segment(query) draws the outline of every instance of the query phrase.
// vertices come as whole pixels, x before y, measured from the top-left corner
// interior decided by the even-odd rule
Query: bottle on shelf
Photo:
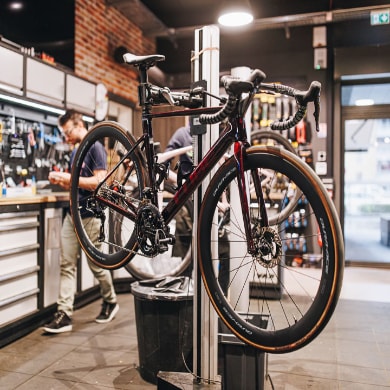
[[[31,190],[33,195],[35,195],[37,193],[36,180],[35,176],[33,174],[31,184]]]

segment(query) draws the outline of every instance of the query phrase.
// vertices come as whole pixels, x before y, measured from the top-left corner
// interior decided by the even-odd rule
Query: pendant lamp
[[[233,27],[246,25],[251,23],[253,20],[252,10],[248,0],[223,0],[221,10],[218,20],[219,24],[224,26]]]

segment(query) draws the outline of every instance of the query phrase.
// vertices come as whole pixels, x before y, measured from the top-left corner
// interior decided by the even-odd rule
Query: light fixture
[[[14,103],[28,107],[56,114],[61,115],[65,113],[65,110],[64,110],[47,105],[30,101],[19,98],[6,95],[2,94],[0,94],[0,100],[4,100],[9,102]]]
[[[249,24],[253,21],[253,17],[251,8],[248,0],[240,0],[242,1],[234,0],[226,0],[222,3],[223,7],[218,20],[219,24],[230,27],[234,27],[241,26]]]
[[[6,95],[0,93],[0,100],[3,100],[11,103],[15,103],[24,106],[47,112],[48,112],[59,115],[63,115],[66,111],[64,109],[60,109],[55,107],[44,104],[38,103],[20,98]],[[92,123],[94,122],[94,118],[89,116],[83,115],[83,120],[87,122]]]
[[[372,99],[358,99],[355,101],[355,105],[358,106],[369,106],[374,105],[374,100]]]
[[[20,1],[12,1],[9,5],[9,9],[14,11],[18,11],[24,8],[24,4]]]

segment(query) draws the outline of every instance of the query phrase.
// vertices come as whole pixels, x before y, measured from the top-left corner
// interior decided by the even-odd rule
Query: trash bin
[[[134,297],[137,337],[138,343],[140,376],[146,381],[157,384],[157,375],[158,371],[177,372],[187,372],[186,365],[192,370],[193,348],[193,294],[192,281],[187,277],[170,277],[162,280],[144,281],[131,283],[131,290]]]
[[[219,322],[218,344],[219,346],[218,354],[219,368],[219,373],[222,379],[222,390],[264,390],[266,370],[266,362],[265,353],[253,347],[242,342],[234,335],[230,331],[220,320]],[[268,325],[268,317],[260,314],[251,314],[248,321],[262,328],[266,329]]]

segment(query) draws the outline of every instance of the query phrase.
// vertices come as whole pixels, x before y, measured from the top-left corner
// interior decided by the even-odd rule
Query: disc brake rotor
[[[282,242],[278,232],[271,227],[262,227],[256,223],[252,230],[256,251],[255,256],[257,261],[263,266],[267,268],[271,268],[276,266],[281,262],[282,248]]]

